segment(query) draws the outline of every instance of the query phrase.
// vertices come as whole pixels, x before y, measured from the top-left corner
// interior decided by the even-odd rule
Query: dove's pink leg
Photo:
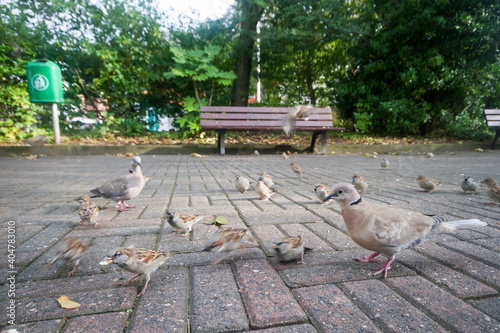
[[[118,202],[119,208],[120,206],[120,211],[127,211],[129,210],[125,208],[120,204],[122,203]]]
[[[373,275],[377,275],[383,272],[384,272],[384,278],[386,278],[387,277],[388,269],[390,269],[390,265],[393,261],[393,259],[389,259],[382,269],[380,269],[373,273]]]
[[[125,201],[122,201],[126,209],[127,208],[133,208],[136,206],[132,205],[128,205]]]
[[[380,262],[377,260],[373,258],[377,257],[380,253],[379,252],[375,252],[368,257],[362,258],[356,258],[354,259],[360,262]]]

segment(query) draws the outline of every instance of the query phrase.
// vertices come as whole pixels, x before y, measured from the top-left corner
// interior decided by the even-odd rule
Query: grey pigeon
[[[145,183],[141,168],[141,158],[138,156],[133,156],[131,164],[131,168],[128,174],[124,176],[110,180],[103,185],[90,191],[94,194],[90,196],[91,198],[102,197],[106,199],[110,199],[118,203],[121,211],[124,211],[134,207],[125,203],[126,200],[130,200],[139,195],[143,188]]]

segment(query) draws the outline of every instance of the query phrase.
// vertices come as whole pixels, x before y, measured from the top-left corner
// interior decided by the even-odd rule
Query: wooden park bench
[[[218,130],[218,153],[225,156],[225,134],[226,130],[237,131],[283,131],[284,120],[287,114],[292,108],[284,107],[242,107],[220,106],[202,106],[200,110],[201,128],[204,130]],[[317,108],[312,112],[307,121],[303,119],[297,119],[296,124],[296,131],[313,131],[311,145],[308,150],[313,153],[315,148],[315,143],[319,134],[322,134],[322,153],[326,155],[326,135],[328,131],[334,131],[345,130],[341,127],[334,127],[331,108]]]
[[[499,137],[500,137],[500,110],[498,109],[486,109],[484,110],[487,122],[488,127],[490,127],[494,128],[496,132],[492,145],[492,149],[495,149],[495,146]]]

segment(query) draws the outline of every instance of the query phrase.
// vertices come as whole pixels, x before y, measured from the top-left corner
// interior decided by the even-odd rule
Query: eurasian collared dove
[[[141,158],[138,156],[133,156],[131,164],[131,168],[128,174],[122,177],[116,178],[95,189],[89,190],[94,194],[89,197],[91,198],[102,197],[108,199],[110,199],[118,203],[121,211],[127,210],[127,208],[132,208],[135,206],[131,206],[125,203],[126,200],[130,200],[139,195],[143,188],[145,183],[141,168]]]
[[[341,183],[334,186],[325,201],[333,199],[339,204],[348,234],[357,244],[364,248],[375,252],[371,255],[362,259],[355,259],[362,262],[377,261],[373,259],[381,253],[389,259],[384,267],[374,273],[375,275],[383,272],[385,277],[396,254],[405,249],[414,247],[425,241],[430,239],[441,233],[449,233],[461,229],[467,229],[485,226],[485,223],[476,219],[446,222],[443,217],[435,216],[427,216],[420,213],[386,205],[372,203],[364,201],[352,185],[345,183]]]

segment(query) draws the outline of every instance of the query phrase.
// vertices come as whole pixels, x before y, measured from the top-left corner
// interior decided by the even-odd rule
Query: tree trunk
[[[249,88],[252,65],[253,52],[256,36],[256,28],[257,24],[260,19],[264,9],[257,0],[241,0],[241,9],[242,15],[240,36],[237,47],[237,56],[235,70],[235,74],[237,77],[233,83],[232,96],[232,106],[248,106],[248,100]]]

